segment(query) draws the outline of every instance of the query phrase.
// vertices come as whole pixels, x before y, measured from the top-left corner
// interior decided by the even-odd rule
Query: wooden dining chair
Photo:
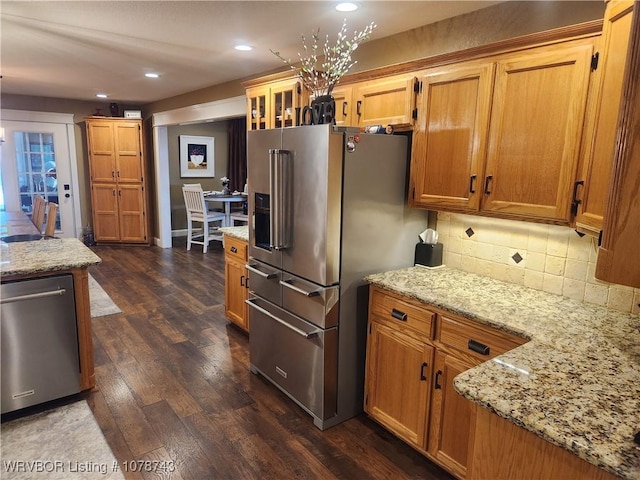
[[[35,195],[33,199],[33,206],[31,220],[41,234],[42,230],[45,216],[46,206],[46,202],[45,198],[39,195]]]
[[[182,188],[187,216],[188,229],[187,236],[187,250],[190,250],[192,244],[196,244],[203,245],[203,253],[207,252],[209,242],[218,238],[211,236],[211,229],[214,222],[224,223],[225,213],[217,211],[209,211],[206,204],[201,184],[184,184]],[[194,222],[202,223],[202,229],[194,229]]]
[[[55,232],[57,216],[59,205],[53,202],[48,202],[47,222],[46,223],[45,234],[44,232],[45,237],[50,237],[54,236]]]

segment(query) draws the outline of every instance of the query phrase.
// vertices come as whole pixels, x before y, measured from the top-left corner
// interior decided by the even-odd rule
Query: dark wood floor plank
[[[211,478],[215,478],[215,469],[206,456],[196,440],[171,408],[167,402],[163,401],[143,408],[145,416],[154,427],[166,450],[170,459],[175,462],[175,466],[184,480],[191,479],[197,480]]]
[[[139,407],[130,391],[114,365],[104,365],[96,368],[96,381],[118,425],[119,429],[126,441],[129,448],[134,456],[141,455],[163,446],[154,430],[146,420],[142,411]]]
[[[172,249],[99,246],[93,249],[104,261],[90,272],[124,312],[120,314],[94,319],[97,390],[85,395],[118,461],[176,461],[177,470],[170,476],[165,472],[126,472],[127,478],[188,480],[193,479],[342,479],[349,480],[399,478],[449,480],[453,478],[364,415],[322,432],[314,426],[311,417],[283,393],[261,376],[250,373],[249,337],[227,321],[224,312],[224,252],[218,244],[205,255],[195,249],[189,252],[180,244]]]

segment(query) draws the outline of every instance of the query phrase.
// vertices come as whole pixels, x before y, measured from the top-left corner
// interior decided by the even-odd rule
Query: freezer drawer
[[[1,412],[5,413],[80,392],[80,369],[73,278],[71,274],[52,277],[3,283],[1,287],[2,316],[1,321]]]
[[[260,298],[252,298],[247,301],[251,309],[251,332],[250,353],[251,371],[260,373],[281,389],[317,419],[321,421],[335,416],[337,411],[337,328],[321,329],[292,315]]]
[[[288,311],[303,318],[308,321],[323,328],[337,327],[339,315],[339,295],[340,291],[339,286],[323,287],[307,281],[299,277],[287,273],[283,273],[281,282],[279,282],[282,287],[282,307]]]
[[[251,257],[246,265],[250,277],[249,288],[253,292],[258,296],[266,299],[272,303],[280,306],[282,301],[281,294],[281,287],[279,283],[282,276],[282,271],[259,261]]]

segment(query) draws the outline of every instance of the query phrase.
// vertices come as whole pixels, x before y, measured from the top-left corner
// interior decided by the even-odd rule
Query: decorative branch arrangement
[[[324,58],[320,64],[320,68],[317,68],[319,49],[319,28],[311,34],[311,44],[307,46],[307,40],[304,35],[301,36],[304,55],[299,52],[300,66],[292,65],[291,60],[283,58],[278,51],[269,50],[275,55],[297,72],[297,76],[301,79],[306,88],[316,97],[331,94],[335,85],[357,62],[352,60],[352,54],[362,42],[369,38],[376,25],[373,21],[360,32],[355,31],[352,40],[346,37],[347,25],[345,19],[336,39],[335,45],[329,45],[329,35],[326,36],[322,52]]]

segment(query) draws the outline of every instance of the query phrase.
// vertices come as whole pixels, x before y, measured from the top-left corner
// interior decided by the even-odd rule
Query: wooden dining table
[[[213,192],[205,194],[205,201],[209,203],[220,202],[224,204],[224,209],[225,217],[223,221],[223,227],[227,227],[232,226],[231,217],[231,203],[237,203],[246,201],[248,197],[247,194],[240,192],[229,194],[225,194]]]

